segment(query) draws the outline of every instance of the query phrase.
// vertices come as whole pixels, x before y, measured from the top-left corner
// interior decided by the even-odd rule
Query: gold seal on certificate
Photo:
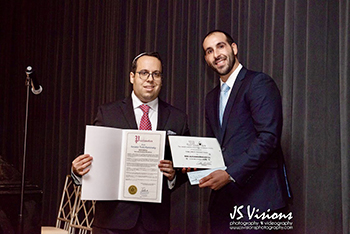
[[[204,169],[224,167],[225,166],[220,146],[216,138],[199,137],[179,136],[169,136],[169,141],[171,149],[173,159],[173,163],[174,167],[179,168],[200,168]]]
[[[137,187],[133,185],[132,185],[128,188],[128,192],[132,195],[136,194],[137,192]]]

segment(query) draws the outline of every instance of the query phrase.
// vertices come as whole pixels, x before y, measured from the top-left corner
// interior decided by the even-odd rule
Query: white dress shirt
[[[232,90],[232,88],[238,75],[240,71],[243,67],[242,64],[239,63],[238,67],[234,70],[234,71],[229,77],[226,82],[226,83],[230,88],[228,92],[228,95],[229,97]],[[220,78],[220,86],[221,88],[223,83],[224,83]]]
[[[134,90],[131,95],[133,105],[135,116],[136,122],[139,128],[140,123],[143,112],[140,108],[141,105],[144,104],[148,105],[150,107],[148,115],[151,123],[152,129],[152,131],[156,131],[157,130],[158,116],[158,98],[155,99],[150,102],[146,103],[141,102],[137,96],[135,95]]]

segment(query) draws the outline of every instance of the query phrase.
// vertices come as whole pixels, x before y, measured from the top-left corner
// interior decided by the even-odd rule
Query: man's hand
[[[91,165],[93,159],[89,154],[85,154],[77,157],[72,163],[72,169],[74,174],[82,176],[89,172],[90,168],[89,166]]]
[[[198,168],[193,168],[187,167],[189,168],[182,168],[182,170],[181,170],[183,174],[188,173],[186,172],[196,171],[197,169]]]
[[[199,187],[202,188],[208,187],[214,190],[218,190],[225,186],[227,184],[231,182],[230,176],[229,175],[226,171],[222,170],[216,170],[207,176],[201,179],[199,183]]]
[[[169,181],[172,181],[174,179],[175,175],[175,170],[174,170],[172,161],[168,160],[161,160],[159,164],[158,165],[159,168],[162,173],[163,171],[163,174],[167,177]]]

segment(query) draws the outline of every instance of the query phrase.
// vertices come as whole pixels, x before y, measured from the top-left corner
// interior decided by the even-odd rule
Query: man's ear
[[[231,45],[232,48],[235,56],[237,56],[238,52],[238,48],[236,43],[233,42]]]
[[[134,84],[135,74],[132,72],[131,71],[129,76],[130,78],[130,83],[133,84]]]

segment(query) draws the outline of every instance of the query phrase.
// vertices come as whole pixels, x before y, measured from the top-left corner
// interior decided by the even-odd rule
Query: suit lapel
[[[138,129],[136,121],[135,114],[133,108],[134,108],[133,105],[131,97],[127,97],[122,101],[122,105],[121,108],[126,119],[130,127],[130,129]]]
[[[233,107],[234,102],[236,98],[238,92],[242,84],[242,82],[246,74],[247,70],[247,69],[243,67],[239,73],[233,86],[233,90],[231,91],[229,99],[226,105],[224,114],[223,119],[223,121],[221,129],[221,139],[223,139],[224,134],[225,134],[229,116]]]
[[[138,129],[135,116],[131,97],[126,97],[122,102],[122,104],[121,108],[125,117],[126,118],[129,125],[130,129]],[[158,119],[157,130],[164,130],[167,122],[169,118],[170,112],[168,108],[166,103],[159,99],[158,110]]]
[[[210,102],[208,106],[212,111],[209,111],[209,113],[214,113],[212,122],[216,124],[212,126],[214,134],[218,139],[219,143],[221,142],[221,128],[219,118],[219,111],[220,93],[220,83],[219,85],[215,87],[213,97],[214,97]]]
[[[158,119],[157,130],[164,130],[167,122],[169,118],[170,112],[165,103],[166,102],[164,102],[158,98]]]

